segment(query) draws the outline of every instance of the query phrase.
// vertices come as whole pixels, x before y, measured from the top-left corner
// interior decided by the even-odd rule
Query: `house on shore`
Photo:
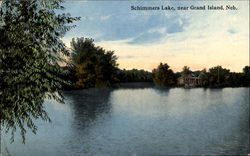
[[[189,87],[201,86],[202,84],[202,82],[200,78],[198,78],[200,77],[194,74],[196,73],[191,73],[186,75],[182,74],[182,76],[178,78],[177,83],[177,84],[182,86]]]

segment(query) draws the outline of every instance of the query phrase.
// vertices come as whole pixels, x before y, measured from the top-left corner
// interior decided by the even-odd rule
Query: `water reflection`
[[[67,97],[67,102],[70,106],[73,112],[73,116],[74,120],[72,124],[72,126],[76,126],[76,129],[81,129],[81,130],[89,126],[89,124],[90,124],[96,120],[96,118],[102,116],[102,114],[108,114],[111,110],[110,95],[113,89],[109,88],[101,88],[97,89],[91,89],[87,90],[75,91],[65,92],[65,96]]]
[[[154,91],[158,94],[162,96],[167,96],[169,93],[171,89],[172,89],[174,88],[162,87],[154,87],[154,90],[152,91]]]
[[[118,88],[117,86],[117,89],[145,89],[155,87],[154,83],[150,82],[132,82],[128,83],[120,83]]]
[[[79,156],[151,156],[174,155],[228,154],[232,155],[245,154],[249,153],[248,149],[249,145],[248,139],[249,115],[249,88],[238,88],[210,89],[196,88],[190,89],[174,88],[142,87],[140,86],[124,87],[113,89],[93,89],[65,92],[66,104],[61,109],[55,108],[57,104],[47,105],[48,112],[55,112],[50,114],[53,122],[53,126],[42,125],[46,130],[34,137],[29,137],[31,142],[23,146],[16,144],[10,148],[12,153],[18,153],[21,155],[33,156],[33,153],[39,151],[36,155],[61,156],[66,156],[70,155]],[[50,138],[54,139],[61,135],[59,142],[53,143]]]

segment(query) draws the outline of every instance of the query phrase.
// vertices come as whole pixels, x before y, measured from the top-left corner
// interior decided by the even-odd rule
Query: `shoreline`
[[[86,88],[77,88],[67,89],[63,89],[63,91],[73,91],[77,90],[94,89],[101,89],[108,88],[112,89],[123,88],[155,88],[159,88],[164,89],[162,88],[170,89],[175,88],[192,89],[200,88],[207,89],[216,89],[233,88],[250,88],[250,86],[225,86],[221,87],[217,86],[190,86],[188,87],[176,85],[172,86],[163,86],[157,85],[152,82],[121,82],[123,83],[118,83],[111,86],[94,87]]]

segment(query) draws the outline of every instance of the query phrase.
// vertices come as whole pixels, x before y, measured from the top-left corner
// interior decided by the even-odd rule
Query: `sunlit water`
[[[9,137],[5,134],[2,142],[4,155],[21,156],[161,156],[165,155],[224,154],[247,154],[249,146],[249,136],[248,132],[249,124],[249,88],[201,89],[203,88],[189,89],[178,88],[168,89],[161,89],[153,87],[137,88],[128,88],[108,89],[92,89],[76,91],[70,91],[64,92],[66,100],[66,104],[60,104],[53,101],[46,101],[45,106],[52,120],[52,123],[37,121],[38,129],[37,136],[28,131],[26,145],[21,144],[21,140],[19,136],[16,137],[16,141],[12,144],[9,143]]]

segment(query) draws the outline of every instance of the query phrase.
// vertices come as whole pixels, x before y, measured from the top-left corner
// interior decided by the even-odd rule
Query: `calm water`
[[[114,89],[94,89],[65,92],[66,104],[60,104],[53,101],[45,101],[46,108],[52,120],[52,124],[41,121],[37,121],[39,132],[35,135],[29,132],[27,135],[26,145],[22,145],[18,135],[15,143],[9,144],[8,136],[4,135],[3,146],[4,155],[10,154],[14,156],[159,156],[175,154],[179,155],[182,154],[247,154],[249,145],[249,136],[248,132],[249,122],[249,88],[201,89],[203,88],[191,89],[174,88],[172,89],[159,89],[149,86],[144,88],[130,87]]]

